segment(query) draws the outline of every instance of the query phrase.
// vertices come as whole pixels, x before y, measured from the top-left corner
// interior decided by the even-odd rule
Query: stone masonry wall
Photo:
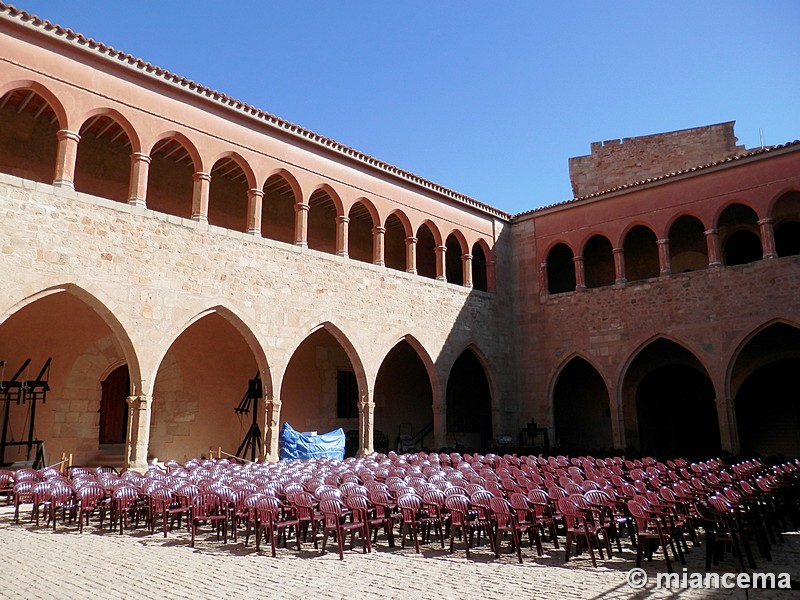
[[[127,361],[140,376],[145,393],[152,393],[153,380],[166,350],[191,322],[206,311],[221,308],[238,320],[240,329],[254,349],[257,362],[268,364],[267,391],[277,390],[287,364],[303,339],[320,324],[331,323],[351,345],[372,393],[379,368],[388,351],[407,334],[413,336],[429,356],[443,387],[455,359],[471,344],[482,358],[491,384],[494,414],[507,422],[495,422],[496,431],[515,430],[514,414],[502,410],[513,389],[512,347],[507,292],[488,293],[245,234],[0,174],[0,212],[3,224],[0,254],[0,323],[44,290],[61,285],[75,285],[97,299],[102,312],[107,309],[123,330],[121,346],[128,349]],[[509,286],[510,269],[498,264],[497,289]],[[498,234],[498,261],[508,258],[502,235]]]
[[[713,162],[739,154],[745,150],[744,146],[738,145],[734,132],[734,121],[724,123],[658,134],[591,143],[591,155],[569,158],[569,172],[574,196],[579,197],[612,189],[620,186]]]

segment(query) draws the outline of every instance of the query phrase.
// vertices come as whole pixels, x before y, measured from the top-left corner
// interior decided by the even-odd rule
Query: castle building
[[[592,145],[591,155],[569,161],[575,199],[513,216],[54,24],[0,2],[0,282],[0,359],[3,363],[2,424],[5,463],[32,438],[43,441],[49,457],[68,452],[80,464],[118,452],[120,462],[140,469],[154,458],[180,460],[213,450],[235,451],[257,425],[258,456],[276,460],[281,423],[302,431],[347,430],[359,452],[395,448],[399,441],[415,448],[541,446],[533,422],[561,447],[586,450],[629,447],[648,454],[708,454],[722,451],[800,454],[800,413],[794,375],[799,367],[800,142],[749,151],[736,143],[732,123]],[[45,394],[16,384],[32,380]]]

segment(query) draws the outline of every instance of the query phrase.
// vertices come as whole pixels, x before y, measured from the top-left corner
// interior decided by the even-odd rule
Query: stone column
[[[304,203],[295,203],[295,239],[294,244],[303,247],[308,247],[307,235],[308,229],[308,213],[310,206]]]
[[[773,225],[774,223],[774,218],[763,218],[758,221],[763,251],[763,259],[772,259],[778,257],[776,250]]]
[[[337,238],[336,243],[337,251],[337,255],[345,257],[349,257],[349,224],[350,218],[347,216],[336,216],[337,228]]]
[[[495,290],[495,273],[496,261],[492,260],[487,263],[487,291],[492,292]]]
[[[373,237],[373,264],[380,266],[385,266],[385,234],[386,230],[385,227],[377,226],[372,229]]]
[[[615,284],[622,285],[626,283],[627,281],[625,274],[625,269],[624,248],[613,248],[612,253],[613,253],[615,270],[616,277]]]
[[[193,173],[193,191],[192,212],[191,219],[203,223],[208,223],[208,209],[210,188],[211,176],[209,173],[199,172]]]
[[[718,268],[722,266],[721,256],[722,256],[719,240],[719,229],[708,229],[703,232],[706,238],[708,255],[708,268]]]
[[[128,461],[127,468],[139,470],[144,470],[148,467],[147,458],[149,442],[152,401],[152,396],[140,395],[126,398],[129,405],[129,438],[126,445],[128,452],[127,457]]]
[[[733,399],[723,396],[716,399],[717,412],[720,434],[721,446],[723,450],[736,454],[740,453],[740,441],[738,437],[738,431]]]
[[[432,407],[433,425],[433,431],[434,439],[433,443],[434,447],[442,448],[447,446],[447,427],[446,408],[444,403],[440,401],[441,402],[434,402]]]
[[[262,209],[264,193],[263,190],[256,188],[248,189],[247,227],[247,233],[259,236],[261,232],[260,228],[261,226]]]
[[[53,185],[55,187],[70,189],[74,189],[74,176],[75,172],[78,148],[78,144],[80,137],[79,133],[64,129],[57,132],[56,136],[58,141],[56,163]]]
[[[405,238],[406,246],[406,264],[407,266],[406,271],[413,274],[417,274],[416,263],[416,248],[417,238],[413,236]]]
[[[151,162],[151,157],[145,153],[137,152],[131,153],[131,164],[130,187],[128,204],[134,206],[146,206],[146,197],[149,169]]]
[[[371,401],[365,396],[358,401],[359,413],[359,433],[360,441],[359,456],[367,455],[374,452],[373,438],[374,430],[374,415],[375,403]]]
[[[581,291],[586,289],[585,278],[584,261],[584,257],[581,255],[577,255],[573,257],[575,273],[576,287],[576,291]]]
[[[540,293],[544,292],[549,294],[548,273],[548,263],[544,262],[540,264],[539,275],[539,285]]]
[[[626,442],[624,416],[624,411],[622,405],[623,401],[620,395],[620,391],[616,384],[612,382],[608,387],[609,401],[609,408],[611,415],[611,425],[612,443],[614,448],[625,448]]]
[[[659,239],[657,242],[659,261],[659,270],[662,277],[671,275],[671,268],[669,246],[669,239]]]
[[[472,260],[473,256],[469,253],[464,253],[462,257],[463,283],[464,287],[473,288],[472,271]]]
[[[435,254],[435,259],[436,279],[440,281],[446,281],[445,268],[446,246],[437,246],[434,248]]]
[[[280,417],[281,407],[282,403],[278,398],[270,399],[265,398],[264,405],[265,406],[266,440],[265,445],[266,459],[272,462],[277,462],[279,458]]]

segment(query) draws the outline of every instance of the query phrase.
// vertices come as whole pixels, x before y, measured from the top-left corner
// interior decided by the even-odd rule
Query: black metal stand
[[[260,378],[260,373],[257,373],[254,379],[249,380],[248,389],[239,404],[235,410],[236,414],[245,414],[249,413],[252,407],[252,422],[249,429],[237,450],[236,455],[244,459],[249,449],[250,452],[250,460],[254,462],[260,453],[262,446],[262,436],[260,428],[258,424],[258,403],[259,399],[262,395],[262,384]]]
[[[26,445],[27,449],[26,461],[30,461],[31,452],[36,447],[34,465],[44,462],[42,441],[34,439],[35,429],[36,406],[37,402],[46,403],[46,394],[50,389],[48,383],[49,369],[52,358],[47,359],[37,377],[31,380],[27,378],[27,369],[31,361],[29,357],[10,380],[3,380],[5,361],[0,361],[0,400],[5,402],[3,413],[3,424],[0,436],[0,464],[5,464],[5,451],[8,446]],[[30,400],[30,408],[28,438],[26,442],[9,442],[7,438],[9,425],[11,401],[23,405]]]
[[[526,427],[519,429],[519,444],[521,448],[523,445],[523,437],[526,433],[533,443],[539,433],[542,433],[544,438],[544,449],[550,449],[549,436],[548,428],[537,426],[535,419],[532,419]]]

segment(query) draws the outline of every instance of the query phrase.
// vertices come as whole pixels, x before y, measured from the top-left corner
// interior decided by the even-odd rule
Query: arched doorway
[[[125,443],[127,431],[128,411],[127,397],[130,393],[130,379],[127,365],[121,365],[113,370],[101,383],[101,392],[99,428],[99,444],[121,444]]]
[[[800,368],[800,329],[785,323],[774,323],[757,333],[743,346],[732,369],[730,386],[733,397],[739,436],[740,448],[743,453],[769,455],[780,454],[794,456],[800,455],[800,399],[797,393]]]
[[[604,380],[593,366],[580,357],[574,357],[564,368],[559,375],[553,392],[556,444],[574,454],[582,454],[610,448],[613,444],[612,438],[608,391]]]
[[[214,311],[193,322],[174,340],[159,365],[154,384],[148,458],[187,460],[219,449],[230,454],[235,454],[251,426],[251,414],[237,411],[253,377],[259,372],[257,362],[240,323],[235,324],[235,317]]]
[[[685,456],[695,459],[710,458],[720,452],[721,444],[713,386],[707,376],[690,365],[671,364],[655,368],[643,378],[636,392],[636,402],[641,453],[656,456],[663,459],[679,456]]]
[[[714,387],[702,363],[687,349],[673,341],[662,338],[655,340],[642,349],[630,364],[624,378],[622,390],[626,440],[631,449],[665,460],[680,456],[692,459],[706,459],[719,453],[722,448]]]
[[[448,444],[466,448],[484,448],[494,445],[493,436],[490,386],[482,364],[472,349],[467,349],[458,358],[452,367],[448,381],[446,393],[447,423],[447,436]]]
[[[744,382],[736,396],[735,403],[741,450],[749,454],[800,456],[800,399],[797,394],[797,374],[800,370],[800,358],[777,360],[755,370]]]
[[[104,413],[101,408],[101,384],[117,366],[127,362],[129,358],[123,348],[127,345],[118,323],[113,323],[113,316],[94,298],[76,286],[65,286],[63,290],[51,290],[26,304],[0,324],[0,355],[7,365],[6,374],[13,373],[30,358],[30,367],[25,377],[35,378],[44,364],[49,360],[47,400],[36,407],[35,420],[30,418],[30,404],[9,407],[8,435],[18,440],[28,432],[32,421],[34,425],[34,438],[44,442],[48,461],[63,452],[72,453],[75,464],[85,464],[94,460],[100,450],[99,425]],[[119,421],[112,438],[125,442],[125,426]],[[113,466],[121,467],[123,458],[120,451]],[[123,405],[129,392],[121,392]],[[118,387],[125,389],[124,380]],[[127,413],[126,405],[121,411]]]
[[[375,421],[374,444],[375,450],[380,452],[398,448],[401,435],[410,435],[412,440],[416,439],[416,448],[420,450],[432,444],[433,436],[432,388],[425,365],[417,352],[406,340],[402,340],[391,349],[384,359],[378,372],[375,385]],[[380,448],[384,435],[386,439],[386,449]]]
[[[357,437],[359,424],[358,403],[359,393],[356,369],[343,346],[326,327],[321,327],[309,335],[297,348],[288,363],[281,385],[280,396],[282,403],[280,421],[288,424],[297,431],[324,433],[340,427],[346,432],[354,430]]]

